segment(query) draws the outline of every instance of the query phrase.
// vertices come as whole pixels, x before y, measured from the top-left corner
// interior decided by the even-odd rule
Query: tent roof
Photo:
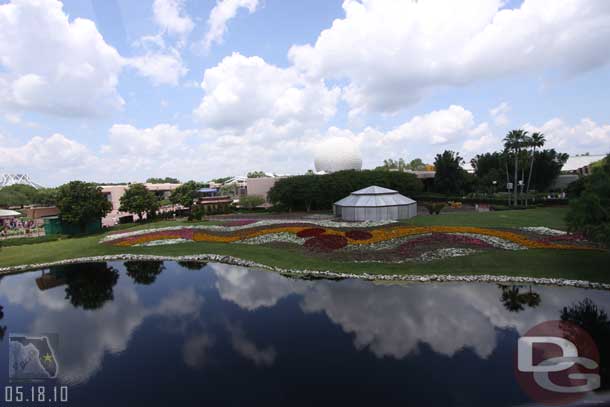
[[[398,192],[394,190],[389,189],[377,186],[371,186],[354,192],[352,192],[352,195],[369,195],[390,194],[397,194]]]
[[[0,218],[7,217],[19,217],[24,216],[19,212],[11,210],[0,209]]]
[[[377,207],[400,206],[413,204],[417,203],[413,200],[400,194],[396,191],[376,186],[372,186],[354,192],[350,195],[336,202],[334,205],[350,207]]]

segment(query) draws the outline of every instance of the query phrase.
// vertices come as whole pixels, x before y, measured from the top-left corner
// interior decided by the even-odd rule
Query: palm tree
[[[504,139],[504,146],[507,151],[512,151],[515,157],[514,180],[513,191],[514,189],[514,200],[513,204],[516,205],[518,197],[518,190],[517,186],[518,180],[518,167],[519,153],[525,142],[526,141],[528,132],[520,129],[516,130],[513,130],[508,133]]]
[[[526,207],[527,205],[527,197],[529,193],[531,182],[535,157],[536,148],[542,148],[546,141],[543,133],[538,132],[534,132],[529,139],[529,144],[532,148],[532,154],[530,166],[530,170],[528,175],[528,179],[526,193]]]

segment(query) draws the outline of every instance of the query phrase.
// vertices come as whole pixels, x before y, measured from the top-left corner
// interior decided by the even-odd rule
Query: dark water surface
[[[0,302],[4,314],[0,324],[4,329],[0,352],[0,385],[8,385],[9,333],[57,333],[58,385],[69,386],[69,402],[63,405],[88,406],[302,405],[327,404],[426,406],[505,406],[529,401],[520,389],[513,374],[513,359],[517,338],[539,322],[561,319],[563,307],[574,307],[588,298],[602,311],[610,312],[610,292],[537,286],[506,287],[490,284],[428,284],[394,285],[355,281],[306,281],[289,279],[276,274],[220,264],[150,263],[115,262],[61,267],[0,278]]]

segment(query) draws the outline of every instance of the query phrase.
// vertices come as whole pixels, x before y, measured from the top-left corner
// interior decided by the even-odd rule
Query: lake
[[[603,325],[603,311],[610,311],[610,292],[540,286],[504,287],[493,284],[379,284],[355,280],[295,280],[276,274],[227,265],[165,262],[114,262],[64,266],[0,278],[0,303],[3,307],[0,377],[3,389],[8,385],[9,334],[51,335],[57,366],[57,380],[41,382],[46,386],[67,386],[70,406],[183,406],[231,404],[294,405],[331,404],[425,406],[503,406],[529,402],[516,380],[513,369],[517,339],[540,322],[560,319],[584,304],[594,304]],[[609,352],[600,349],[603,358]]]

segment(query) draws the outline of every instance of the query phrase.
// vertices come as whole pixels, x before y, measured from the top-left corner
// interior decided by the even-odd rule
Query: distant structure
[[[120,218],[132,216],[134,220],[138,220],[136,215],[119,211],[120,203],[120,199],[129,187],[129,184],[123,185],[108,185],[102,186],[102,192],[112,205],[112,210],[102,220],[102,224],[104,227],[113,226],[120,222]],[[164,183],[160,184],[150,183],[144,183],[145,187],[156,195],[161,200],[168,199],[171,194],[171,192],[182,184],[174,184]]]
[[[347,197],[335,202],[333,209],[334,214],[343,220],[350,221],[373,221],[405,219],[413,217],[417,215],[417,202],[393,190],[377,186],[371,186],[366,188],[353,192]]]
[[[605,155],[593,155],[585,154],[583,155],[578,155],[570,156],[562,168],[560,174],[551,186],[551,190],[566,190],[569,184],[579,179],[580,177],[590,175],[595,164],[599,162],[605,158]]]
[[[343,137],[337,137],[326,140],[317,147],[314,161],[316,172],[321,173],[330,173],[345,170],[362,170],[362,158],[358,147],[350,139]]]
[[[0,188],[1,188],[13,185],[27,185],[33,187],[37,189],[43,188],[43,186],[32,181],[27,174],[2,174],[0,177]]]

